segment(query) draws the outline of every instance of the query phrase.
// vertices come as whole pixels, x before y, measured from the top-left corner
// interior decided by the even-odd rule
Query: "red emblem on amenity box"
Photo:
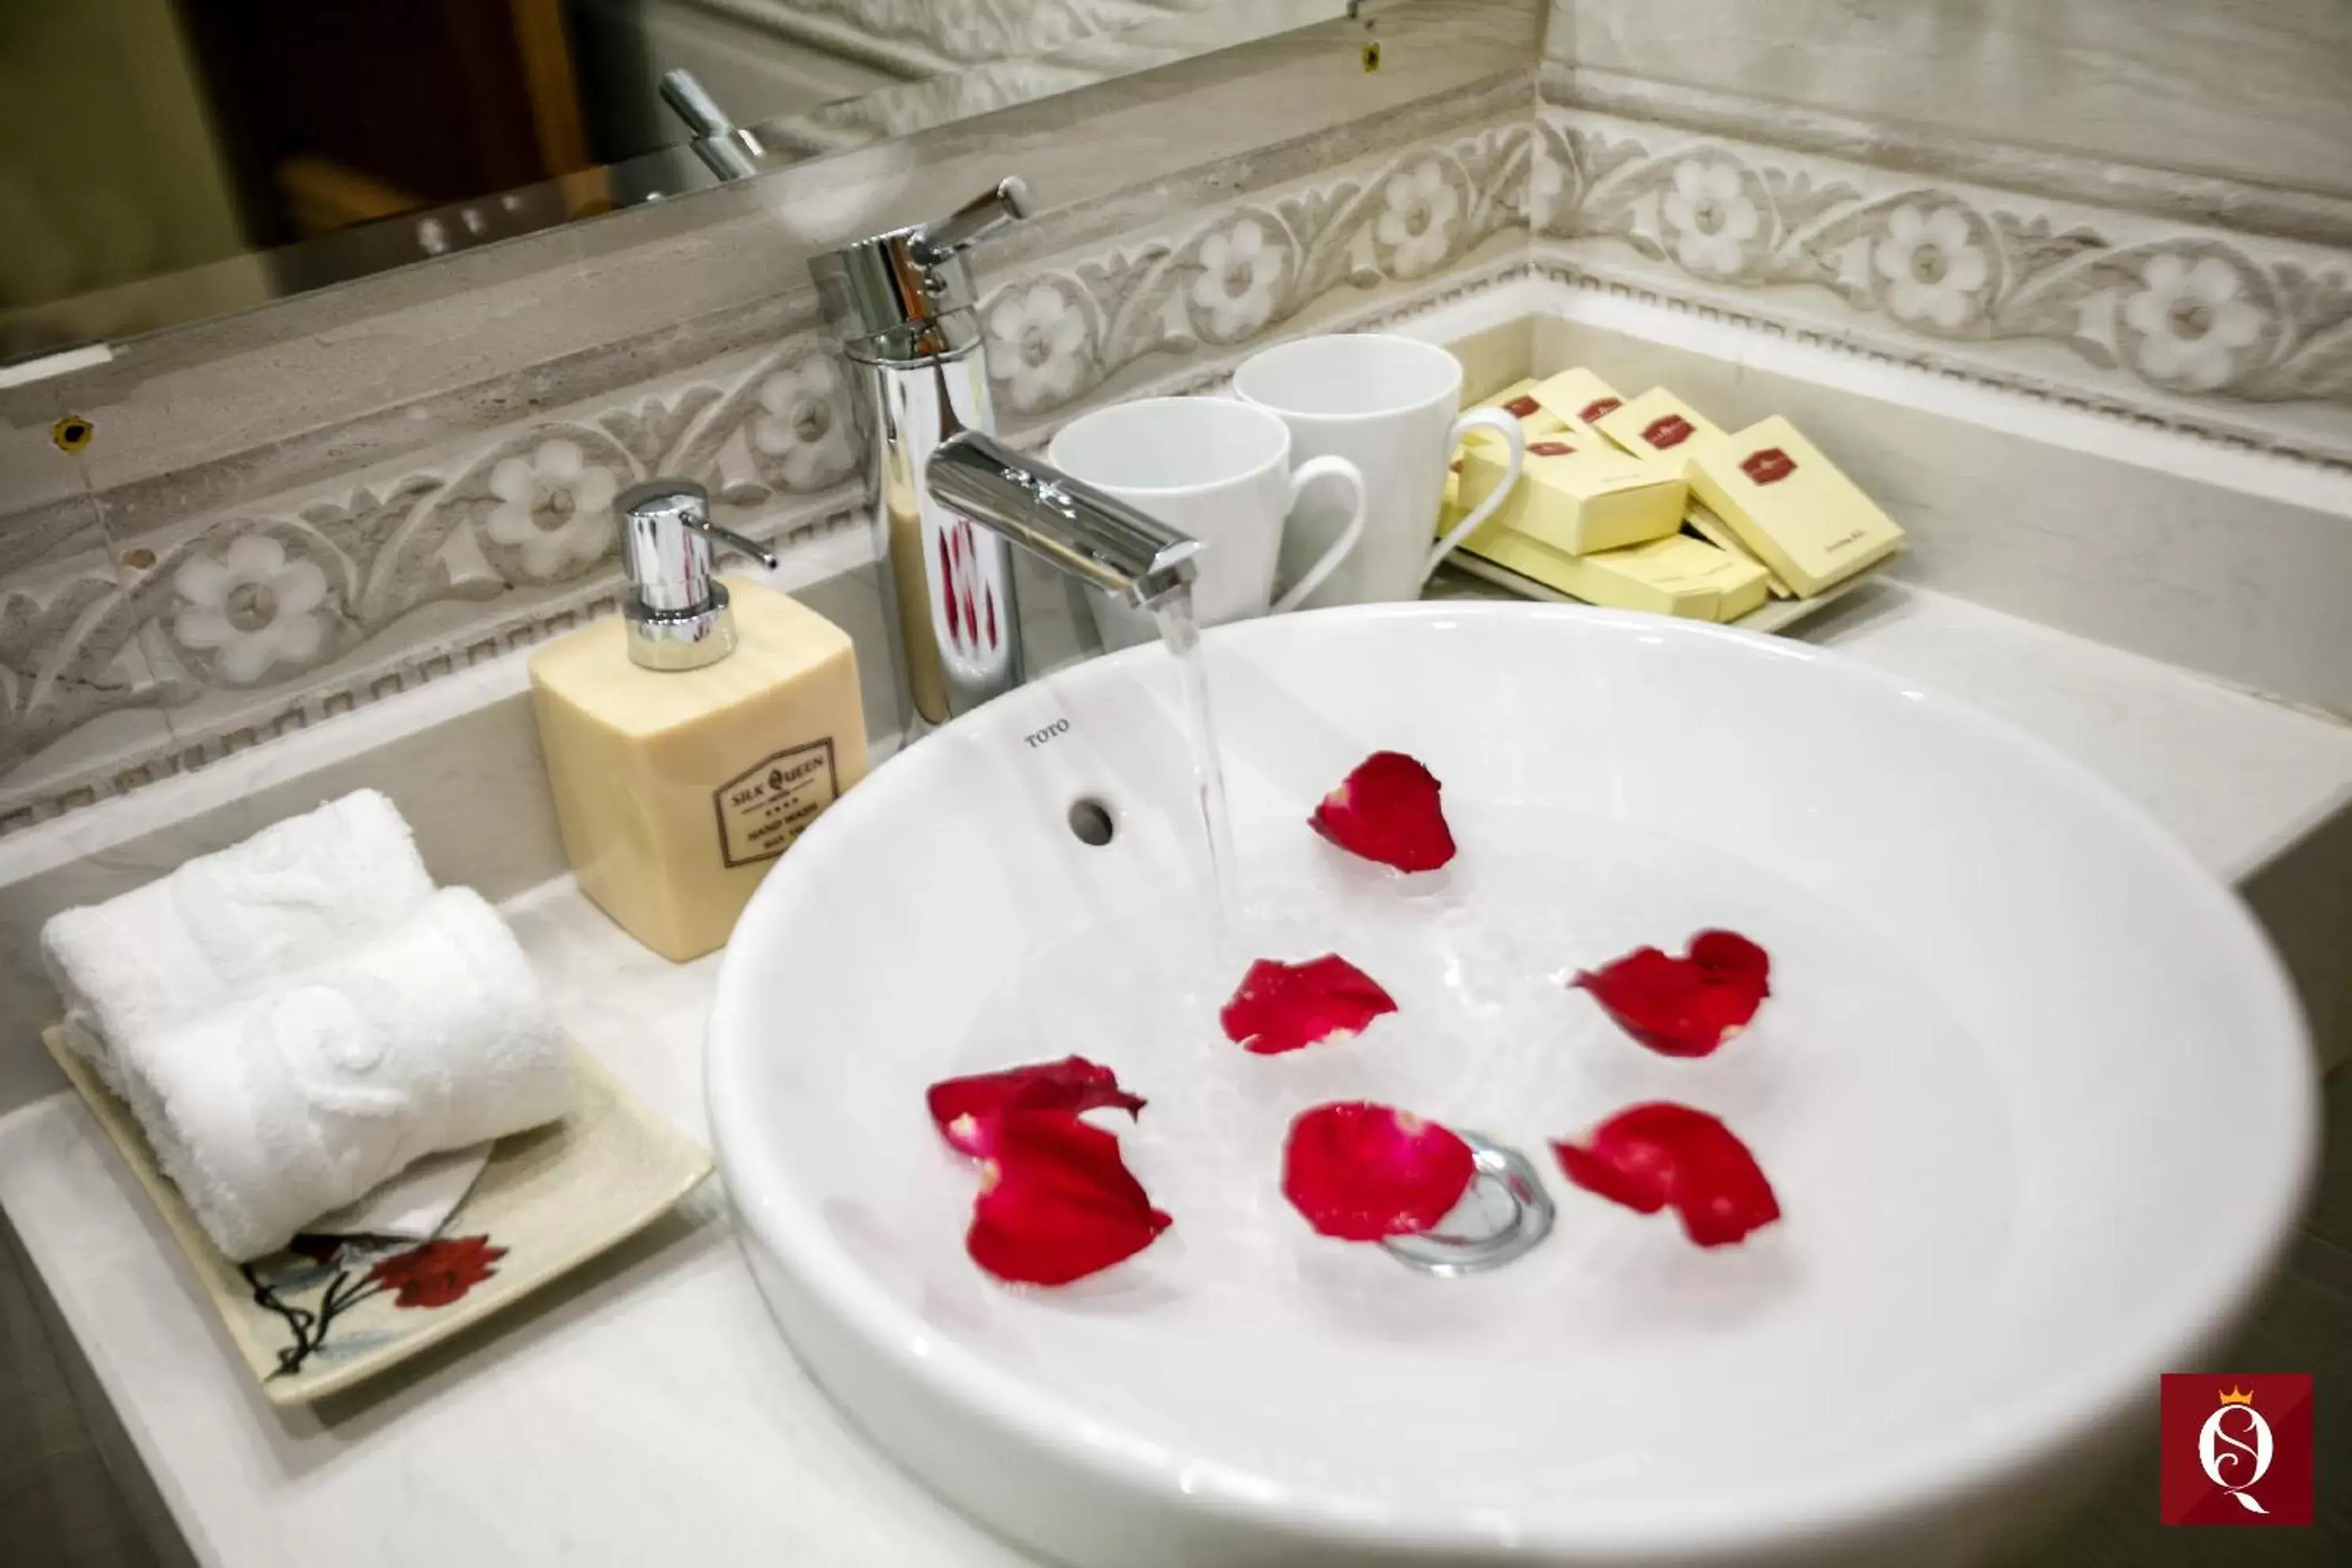
[[[1612,396],[1594,400],[1581,410],[1580,417],[1587,424],[1596,423],[1598,419],[1622,406],[1622,400]]]
[[[1797,464],[1780,448],[1772,447],[1757,451],[1742,460],[1739,466],[1753,482],[1759,486],[1769,485],[1781,480],[1796,470]]]
[[[1680,415],[1666,415],[1651,423],[1643,432],[1643,438],[1655,448],[1666,449],[1681,444],[1696,433],[1695,426]]]
[[[1547,440],[1528,445],[1526,448],[1527,455],[1549,457],[1571,455],[1575,449],[1568,444],[1555,440]]]

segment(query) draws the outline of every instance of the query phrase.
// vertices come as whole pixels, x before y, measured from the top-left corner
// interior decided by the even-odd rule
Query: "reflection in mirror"
[[[714,167],[747,174],[940,125],[1365,8],[1338,0],[78,0],[0,1],[0,363],[155,329],[711,184]],[[662,77],[686,70],[740,132],[688,155],[694,133]]]

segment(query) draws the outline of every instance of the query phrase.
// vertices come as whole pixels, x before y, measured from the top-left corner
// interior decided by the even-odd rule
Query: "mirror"
[[[1090,85],[1366,7],[1336,0],[0,0],[0,364],[143,332],[514,237]]]

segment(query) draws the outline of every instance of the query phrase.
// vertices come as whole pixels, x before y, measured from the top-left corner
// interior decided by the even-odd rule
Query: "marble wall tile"
[[[47,510],[83,498],[89,490],[80,459],[60,445],[61,425],[69,413],[55,388],[23,388],[12,412],[0,412],[0,515]],[[5,577],[61,527],[52,519],[35,526],[0,528],[0,578]]]
[[[1949,131],[1790,104],[1768,99],[1554,62],[1544,66],[1538,85],[1541,101],[1860,163],[1930,180],[1952,180],[2182,223],[2345,248],[2352,247],[2352,197],[1995,139],[1963,136]]]
[[[2284,0],[2259,6],[2172,6],[2126,0],[1924,0],[1762,7],[1719,0],[1662,8],[1614,0],[1550,0],[1544,33],[1537,164],[1538,252],[1596,276],[1793,332],[1842,339],[1942,372],[1977,376],[2141,420],[2339,467],[2352,461],[2352,12],[2336,0]]]
[[[0,834],[144,778],[168,746],[169,731],[159,710],[166,695],[137,642],[138,626],[124,605],[121,584],[92,501],[74,497],[44,508],[40,552],[0,580]]]
[[[500,643],[518,615],[545,616],[612,595],[615,496],[634,481],[664,473],[700,477],[765,534],[786,535],[847,504],[855,452],[846,386],[838,364],[816,340],[805,334],[763,353],[711,364],[707,376],[646,385],[620,403],[551,410],[481,446],[427,455],[423,462],[371,468],[257,505],[145,527],[115,515],[111,496],[100,498],[110,532],[128,568],[125,595],[166,679],[196,693],[175,709],[189,721],[218,712],[220,697],[367,675],[394,627],[398,643],[467,663],[477,642]]]
[[[1745,0],[1686,0],[1668,7],[1636,0],[1553,0],[1544,46],[1549,59],[1588,69],[1715,89],[1788,108],[1830,111],[1870,121],[2352,198],[2352,10],[2336,0],[2265,0],[2260,5],[2186,5],[2129,0],[1885,0],[1869,5],[1819,0],[1765,6]]]
[[[70,569],[76,562],[88,563],[105,556],[105,539],[95,501],[77,489],[20,512],[23,528],[0,532],[0,593],[12,586],[26,592],[34,579]]]
[[[1319,303],[1430,280],[1471,260],[1498,236],[1515,241],[1525,233],[1529,137],[1526,124],[1510,121],[1339,167],[1297,188],[1265,194],[1104,250],[1029,269],[991,289],[980,307],[992,388],[1007,419],[1026,422],[1083,402],[1142,362],[1216,355],[1276,331]]]
[[[2133,415],[2332,462],[2352,462],[2352,251],[2006,191],[1581,109],[1543,106],[1533,179],[1539,255],[1779,323],[1887,346],[1930,365],[1963,366],[2020,384],[2076,392]]]

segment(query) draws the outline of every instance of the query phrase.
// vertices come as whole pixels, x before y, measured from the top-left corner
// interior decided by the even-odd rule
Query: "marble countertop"
[[[453,1562],[510,1564],[782,1563],[1020,1568],[1033,1561],[961,1519],[867,1447],[812,1383],[772,1325],[738,1251],[716,1178],[652,1231],[490,1322],[366,1387],[306,1410],[280,1411],[265,1403],[92,1118],[62,1094],[0,1121],[0,1200],[198,1561],[218,1566],[309,1560],[328,1542],[339,1564],[431,1568]],[[2137,658],[1944,597],[1888,586],[1842,605],[1804,635],[1998,713],[2068,752],[2141,802],[2220,875],[2234,879],[2352,801],[2352,732]],[[698,1054],[717,960],[673,967],[639,948],[559,879],[505,906],[571,1031],[655,1110],[707,1141]]]

